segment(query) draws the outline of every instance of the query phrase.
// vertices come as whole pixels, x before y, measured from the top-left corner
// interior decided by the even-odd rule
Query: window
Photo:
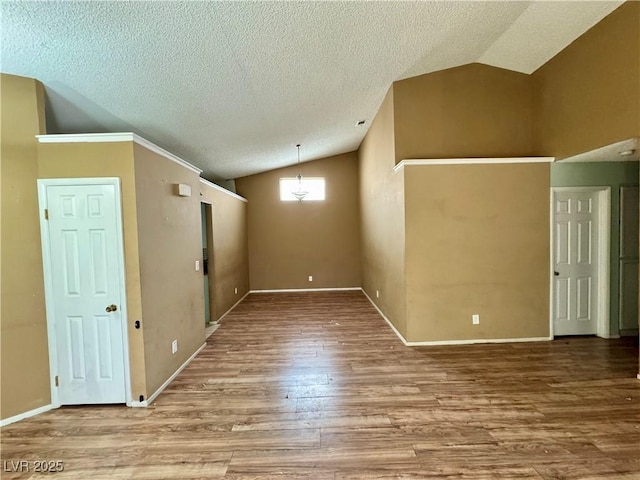
[[[309,192],[302,201],[325,201],[325,178],[321,177],[302,177],[302,190]],[[291,193],[297,190],[299,186],[298,179],[294,177],[295,178],[280,178],[280,201],[298,201],[298,199]]]

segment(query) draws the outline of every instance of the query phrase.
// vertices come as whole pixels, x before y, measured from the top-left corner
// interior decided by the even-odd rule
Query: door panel
[[[592,297],[591,286],[591,277],[582,277],[576,279],[577,289],[577,320],[591,320],[591,301]]]
[[[592,224],[591,220],[586,220],[577,222],[578,232],[578,241],[577,264],[586,265],[591,265],[592,261]]]
[[[555,287],[554,291],[555,297],[555,316],[557,321],[569,321],[570,304],[569,300],[570,296],[569,291],[569,278],[557,278],[555,281]]]
[[[122,253],[118,241],[116,189],[115,185],[48,186],[46,188],[46,199],[49,212],[48,229],[49,235],[53,312],[59,383],[58,392],[60,404],[122,403],[126,402],[124,335],[122,330],[121,263]],[[112,305],[116,306],[115,311],[107,311]]]
[[[100,295],[107,296],[108,292],[108,269],[106,251],[106,231],[93,229],[89,231],[91,260],[92,282],[91,287],[94,296]]]
[[[554,268],[554,284],[553,293],[555,297],[553,303],[554,335],[574,335],[595,334],[597,329],[596,323],[598,278],[598,192],[555,191],[554,196]]]
[[[66,321],[61,324],[64,330],[58,342],[65,347],[59,353],[63,365],[69,364],[70,378],[75,381],[79,380],[82,381],[86,380],[85,369],[84,334],[84,326],[82,317],[77,317],[67,316]]]
[[[569,256],[570,248],[569,241],[570,241],[569,230],[570,226],[568,221],[558,221],[556,224],[556,265],[569,265]]]

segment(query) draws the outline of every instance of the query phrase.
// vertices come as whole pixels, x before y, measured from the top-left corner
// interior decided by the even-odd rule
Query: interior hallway
[[[146,410],[119,406],[65,407],[2,428],[2,478],[40,478],[42,474],[6,472],[11,460],[64,460],[64,472],[55,474],[55,479],[288,478],[331,479],[431,478],[632,479],[640,473],[640,384],[636,378],[638,351],[634,339],[571,338],[551,342],[405,348],[361,292],[251,294],[223,320],[219,329],[209,338],[206,348]]]

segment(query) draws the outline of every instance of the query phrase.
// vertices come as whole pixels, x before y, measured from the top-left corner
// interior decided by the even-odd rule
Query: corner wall
[[[248,203],[201,181],[200,186],[200,201],[212,205],[212,248],[209,252],[209,260],[210,296],[212,307],[212,321],[217,321],[249,291],[249,276],[247,222]],[[238,289],[237,295],[234,288]]]
[[[254,290],[279,289],[338,288],[359,287],[361,283],[360,238],[360,212],[358,202],[358,160],[356,151],[294,166],[236,179],[236,191],[247,200],[250,288]],[[299,171],[305,177],[324,177],[326,184],[326,201],[282,202],[279,196],[279,178],[284,177],[295,177]],[[308,282],[308,276],[313,276],[313,282]]]
[[[362,288],[400,333],[406,338],[407,332],[406,307],[405,246],[405,210],[404,175],[394,172],[396,144],[394,133],[394,87],[391,86],[359,149],[360,171],[360,193],[362,244]]]
[[[480,339],[543,338],[549,335],[549,163],[477,164],[405,166],[403,171],[405,188],[407,329],[405,339],[412,342],[464,341]],[[471,64],[404,80],[394,83],[395,159],[432,159],[530,156],[532,151],[532,85],[528,75],[479,64]],[[472,325],[471,314],[480,314],[480,326]]]
[[[195,261],[199,260],[202,267],[201,217],[198,174],[140,145],[134,144],[135,182],[142,310],[142,327],[144,334],[145,375],[148,396],[152,395],[205,341],[203,277],[202,271],[195,271]],[[191,186],[193,196],[183,197],[177,195],[176,184],[187,184]],[[172,355],[171,345],[173,340],[178,340],[178,351]]]
[[[46,317],[37,192],[38,165],[37,160],[37,142],[35,135],[45,133],[44,118],[44,97],[42,84],[33,79],[4,74],[0,74],[0,149],[1,207],[0,259],[1,269],[0,345],[1,357],[0,417],[4,419],[51,404]]]
[[[134,329],[134,321],[142,318],[142,303],[140,287],[140,272],[136,201],[136,190],[133,157],[133,142],[117,142],[115,143],[50,143],[38,144],[38,178],[72,178],[119,177],[121,182],[122,211],[127,303],[129,349],[131,388],[133,398],[138,399],[140,395],[148,396],[146,380],[143,329]]]

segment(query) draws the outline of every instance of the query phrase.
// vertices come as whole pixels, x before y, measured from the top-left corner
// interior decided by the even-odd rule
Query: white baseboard
[[[299,289],[282,289],[260,290],[252,290],[248,293],[287,293],[318,292],[341,291],[357,291],[362,290],[361,287],[342,287],[340,288],[321,288]]]
[[[250,290],[231,307],[221,316],[213,323],[217,323],[219,322],[227,315],[252,292]]]
[[[513,343],[534,342],[551,341],[552,337],[518,337],[516,338],[498,338],[486,339],[484,338],[461,340],[426,341],[422,342],[407,342],[406,345],[411,347],[418,346],[442,346],[463,345],[478,344],[501,343]]]
[[[406,340],[403,336],[396,328],[393,324],[384,314],[367,293],[364,289],[360,289],[380,315],[386,322],[406,347],[408,345]]]
[[[163,390],[168,386],[195,357],[205,348],[206,344],[205,343],[195,351],[174,373],[146,400],[141,402],[139,401],[133,401],[127,404],[132,407],[148,407]]]
[[[203,349],[206,345],[206,342],[195,352],[176,370],[172,376],[168,379],[146,400],[141,402],[139,401],[132,401],[126,404],[131,407],[148,407],[153,401],[177,376]],[[214,322],[218,323],[228,314],[252,292],[246,292],[231,308]]]
[[[639,331],[636,329],[635,331],[628,330],[620,331],[618,336],[617,334],[617,338],[632,337],[636,337],[639,335]]]
[[[512,343],[533,342],[548,341],[553,340],[553,337],[540,337],[518,338],[488,339],[482,339],[454,340],[432,341],[413,342],[407,341],[399,331],[395,327],[392,323],[382,312],[365,291],[362,290],[373,306],[401,340],[405,346],[411,347],[420,346],[435,346],[458,345],[478,344],[497,343]]]
[[[51,404],[49,404],[17,415],[0,420],[0,427],[2,427],[33,416],[46,412],[53,409],[55,407]]]

